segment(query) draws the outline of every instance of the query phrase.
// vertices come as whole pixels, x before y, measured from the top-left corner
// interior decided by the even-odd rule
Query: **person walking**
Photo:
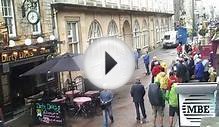
[[[209,74],[210,76],[209,71],[209,64],[210,66],[209,61],[208,59],[204,59],[202,62],[202,63],[204,67],[204,71],[203,80],[204,82],[208,82],[209,78]]]
[[[160,64],[156,56],[155,55],[152,59],[151,64],[151,69],[150,67],[151,71],[152,71],[152,70],[155,65],[155,63],[156,63]]]
[[[160,66],[158,61],[154,63],[155,65],[152,70],[152,83],[154,83],[155,78],[161,71],[162,67]]]
[[[173,119],[175,115],[175,113],[179,116],[178,100],[178,97],[176,91],[176,85],[177,85],[173,80],[171,87],[171,89],[167,91],[166,96],[166,100],[168,101],[169,105],[169,127],[173,127]]]
[[[137,78],[135,83],[134,84],[131,88],[130,95],[131,93],[131,97],[133,98],[134,105],[135,103],[136,115],[137,115],[136,119],[138,123],[141,122],[139,107],[141,108],[142,116],[143,116],[142,121],[144,124],[146,121],[147,115],[146,115],[144,102],[145,90],[144,85],[141,84],[140,79]]]
[[[112,123],[114,122],[112,110],[112,105],[113,95],[111,91],[112,90],[108,90],[106,89],[100,92],[100,97],[101,107],[103,111],[103,127],[109,127],[109,122],[108,122],[109,120],[108,119],[109,117]]]
[[[204,67],[202,63],[202,60],[200,59],[198,59],[196,64],[195,67],[195,78],[200,81],[203,81],[204,71]]]
[[[148,53],[147,51],[143,58],[146,70],[146,75],[150,75],[149,65],[150,63],[150,57]]]
[[[167,90],[170,90],[172,85],[172,82],[178,82],[178,79],[174,72],[170,71],[169,73],[168,84]]]
[[[168,74],[167,76],[166,72],[162,72],[164,71],[161,72],[158,74],[157,75],[155,78],[155,82],[159,82],[161,90],[165,93],[166,89],[167,91],[168,85]]]
[[[178,56],[180,56],[181,53],[182,55],[182,46],[183,45],[179,44],[176,49],[177,51]]]
[[[140,57],[138,50],[137,52],[137,48],[134,52],[135,63],[136,65],[135,64],[135,69],[138,69],[139,68],[138,63],[139,55]]]
[[[177,63],[177,68],[176,75],[179,80],[179,82],[183,82],[184,83],[186,79],[187,69],[185,65],[183,63],[183,58],[180,58],[179,61],[178,65]]]
[[[148,95],[149,99],[153,112],[153,127],[156,127],[156,123],[158,120],[159,126],[159,127],[163,127],[163,119],[164,115],[165,99],[164,94],[160,88],[160,86],[159,82],[154,82],[156,83],[151,83],[149,86]]]

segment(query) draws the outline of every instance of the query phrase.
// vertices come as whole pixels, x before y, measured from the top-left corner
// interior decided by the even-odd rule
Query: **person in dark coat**
[[[190,57],[188,67],[189,72],[190,76],[190,79],[193,79],[194,71],[195,68],[194,61],[193,57]]]
[[[154,82],[156,83],[151,83],[149,86],[148,92],[148,96],[153,112],[153,126],[156,127],[156,121],[158,121],[159,125],[160,126],[162,127],[163,125],[164,110],[165,106],[164,92],[162,91],[160,87],[160,83],[158,82]]]
[[[195,67],[195,78],[200,81],[204,80],[203,79],[204,73],[204,67],[202,63],[202,60],[200,59],[198,59],[196,64]]]
[[[143,117],[142,122],[146,122],[146,119],[147,115],[146,115],[144,102],[145,90],[144,85],[141,84],[140,79],[138,79],[137,77],[136,82],[131,88],[131,92],[130,90],[131,96],[133,99],[134,105],[135,103],[136,112],[137,118],[136,116],[137,122],[140,122],[140,115],[139,106],[141,109],[142,115]]]
[[[181,58],[180,57],[179,62],[177,65],[176,77],[177,76],[179,80],[179,82],[185,82],[186,80],[187,69],[185,65],[183,63],[183,58]]]

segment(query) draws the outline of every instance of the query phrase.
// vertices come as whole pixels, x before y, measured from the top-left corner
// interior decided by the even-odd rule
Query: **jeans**
[[[140,68],[138,66],[138,59],[136,59],[135,62],[136,65],[135,66],[136,69]]]
[[[110,117],[112,123],[113,121],[113,117],[112,110],[112,106],[111,105],[107,107],[105,108],[107,109],[103,110],[103,127],[109,127],[109,119]]]
[[[140,106],[143,118],[145,119],[147,117],[145,112],[145,108],[143,100],[142,102],[135,102],[136,114],[137,115],[136,119],[139,120],[140,120],[140,115],[139,106]]]
[[[149,75],[150,74],[149,67],[149,63],[145,63],[146,73],[147,74]]]

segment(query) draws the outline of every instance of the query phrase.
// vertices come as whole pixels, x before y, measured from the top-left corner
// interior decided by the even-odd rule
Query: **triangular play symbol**
[[[105,76],[117,63],[105,50]]]

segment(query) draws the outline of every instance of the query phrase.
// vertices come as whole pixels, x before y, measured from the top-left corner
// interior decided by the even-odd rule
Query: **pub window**
[[[37,35],[41,34],[41,23],[39,19],[39,22],[36,24],[34,24],[32,29],[33,35]],[[39,7],[39,3],[37,3],[36,11],[40,14]]]
[[[8,31],[9,37],[16,37],[16,31],[15,22],[14,11],[13,4],[12,0],[1,0],[2,7],[2,11],[3,17],[5,20],[6,24],[8,28]]]
[[[80,53],[80,49],[79,51],[80,46],[79,39],[78,22],[67,22],[67,39],[69,46],[70,53],[71,52],[75,54],[76,54]]]

